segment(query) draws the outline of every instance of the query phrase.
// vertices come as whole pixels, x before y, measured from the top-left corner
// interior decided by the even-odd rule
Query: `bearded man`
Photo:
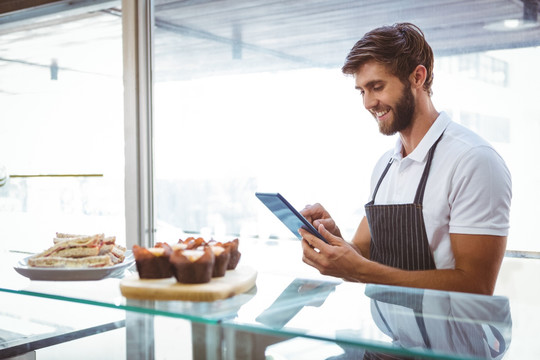
[[[369,202],[365,206],[365,215],[351,241],[344,241],[338,226],[321,204],[309,205],[301,212],[327,240],[328,244],[301,229],[304,262],[316,268],[323,274],[360,282],[487,294],[493,294],[498,274],[505,251],[508,232],[511,197],[511,176],[503,160],[490,144],[468,129],[452,121],[446,113],[437,111],[432,101],[433,53],[422,32],[417,26],[409,23],[400,23],[392,26],[385,26],[372,30],[356,43],[348,55],[342,71],[354,77],[356,88],[362,96],[364,106],[377,121],[381,133],[386,135],[399,134],[395,148],[382,156],[373,170]]]

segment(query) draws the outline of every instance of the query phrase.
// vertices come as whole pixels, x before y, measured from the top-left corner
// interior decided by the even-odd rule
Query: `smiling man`
[[[476,134],[452,121],[446,113],[437,111],[431,99],[433,74],[433,52],[417,25],[401,23],[372,30],[356,43],[348,55],[342,71],[354,77],[356,89],[361,93],[364,105],[377,121],[381,133],[387,135],[399,134],[395,147],[380,158],[372,174],[370,198],[365,207],[365,215],[351,241],[344,241],[338,226],[321,204],[307,205],[302,213],[327,240],[329,245],[301,229],[304,262],[316,268],[324,275],[331,275],[353,281],[488,294],[492,294],[506,247],[511,197],[511,176],[503,160],[488,143]]]

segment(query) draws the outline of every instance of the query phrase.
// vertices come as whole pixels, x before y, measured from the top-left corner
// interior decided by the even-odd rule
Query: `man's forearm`
[[[493,294],[495,284],[477,277],[462,270],[458,269],[424,270],[411,271],[403,270],[383,265],[375,262],[369,261],[362,267],[362,271],[357,274],[356,279],[361,282],[399,286],[431,289],[438,290],[453,291],[491,295]]]

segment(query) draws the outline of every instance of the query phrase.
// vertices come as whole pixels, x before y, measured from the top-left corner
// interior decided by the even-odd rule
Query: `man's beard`
[[[382,134],[387,135],[393,135],[397,132],[401,131],[407,128],[412,123],[412,119],[415,111],[415,104],[413,95],[410,87],[410,83],[406,82],[400,98],[394,108],[394,118],[392,122],[379,122],[379,129]]]

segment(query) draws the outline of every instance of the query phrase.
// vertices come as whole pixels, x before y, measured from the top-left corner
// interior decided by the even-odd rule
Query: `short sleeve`
[[[450,233],[455,233],[504,236],[508,236],[510,211],[512,192],[511,175],[504,161],[494,149],[488,146],[479,146],[466,151],[457,163],[453,175],[449,197],[450,209]]]

